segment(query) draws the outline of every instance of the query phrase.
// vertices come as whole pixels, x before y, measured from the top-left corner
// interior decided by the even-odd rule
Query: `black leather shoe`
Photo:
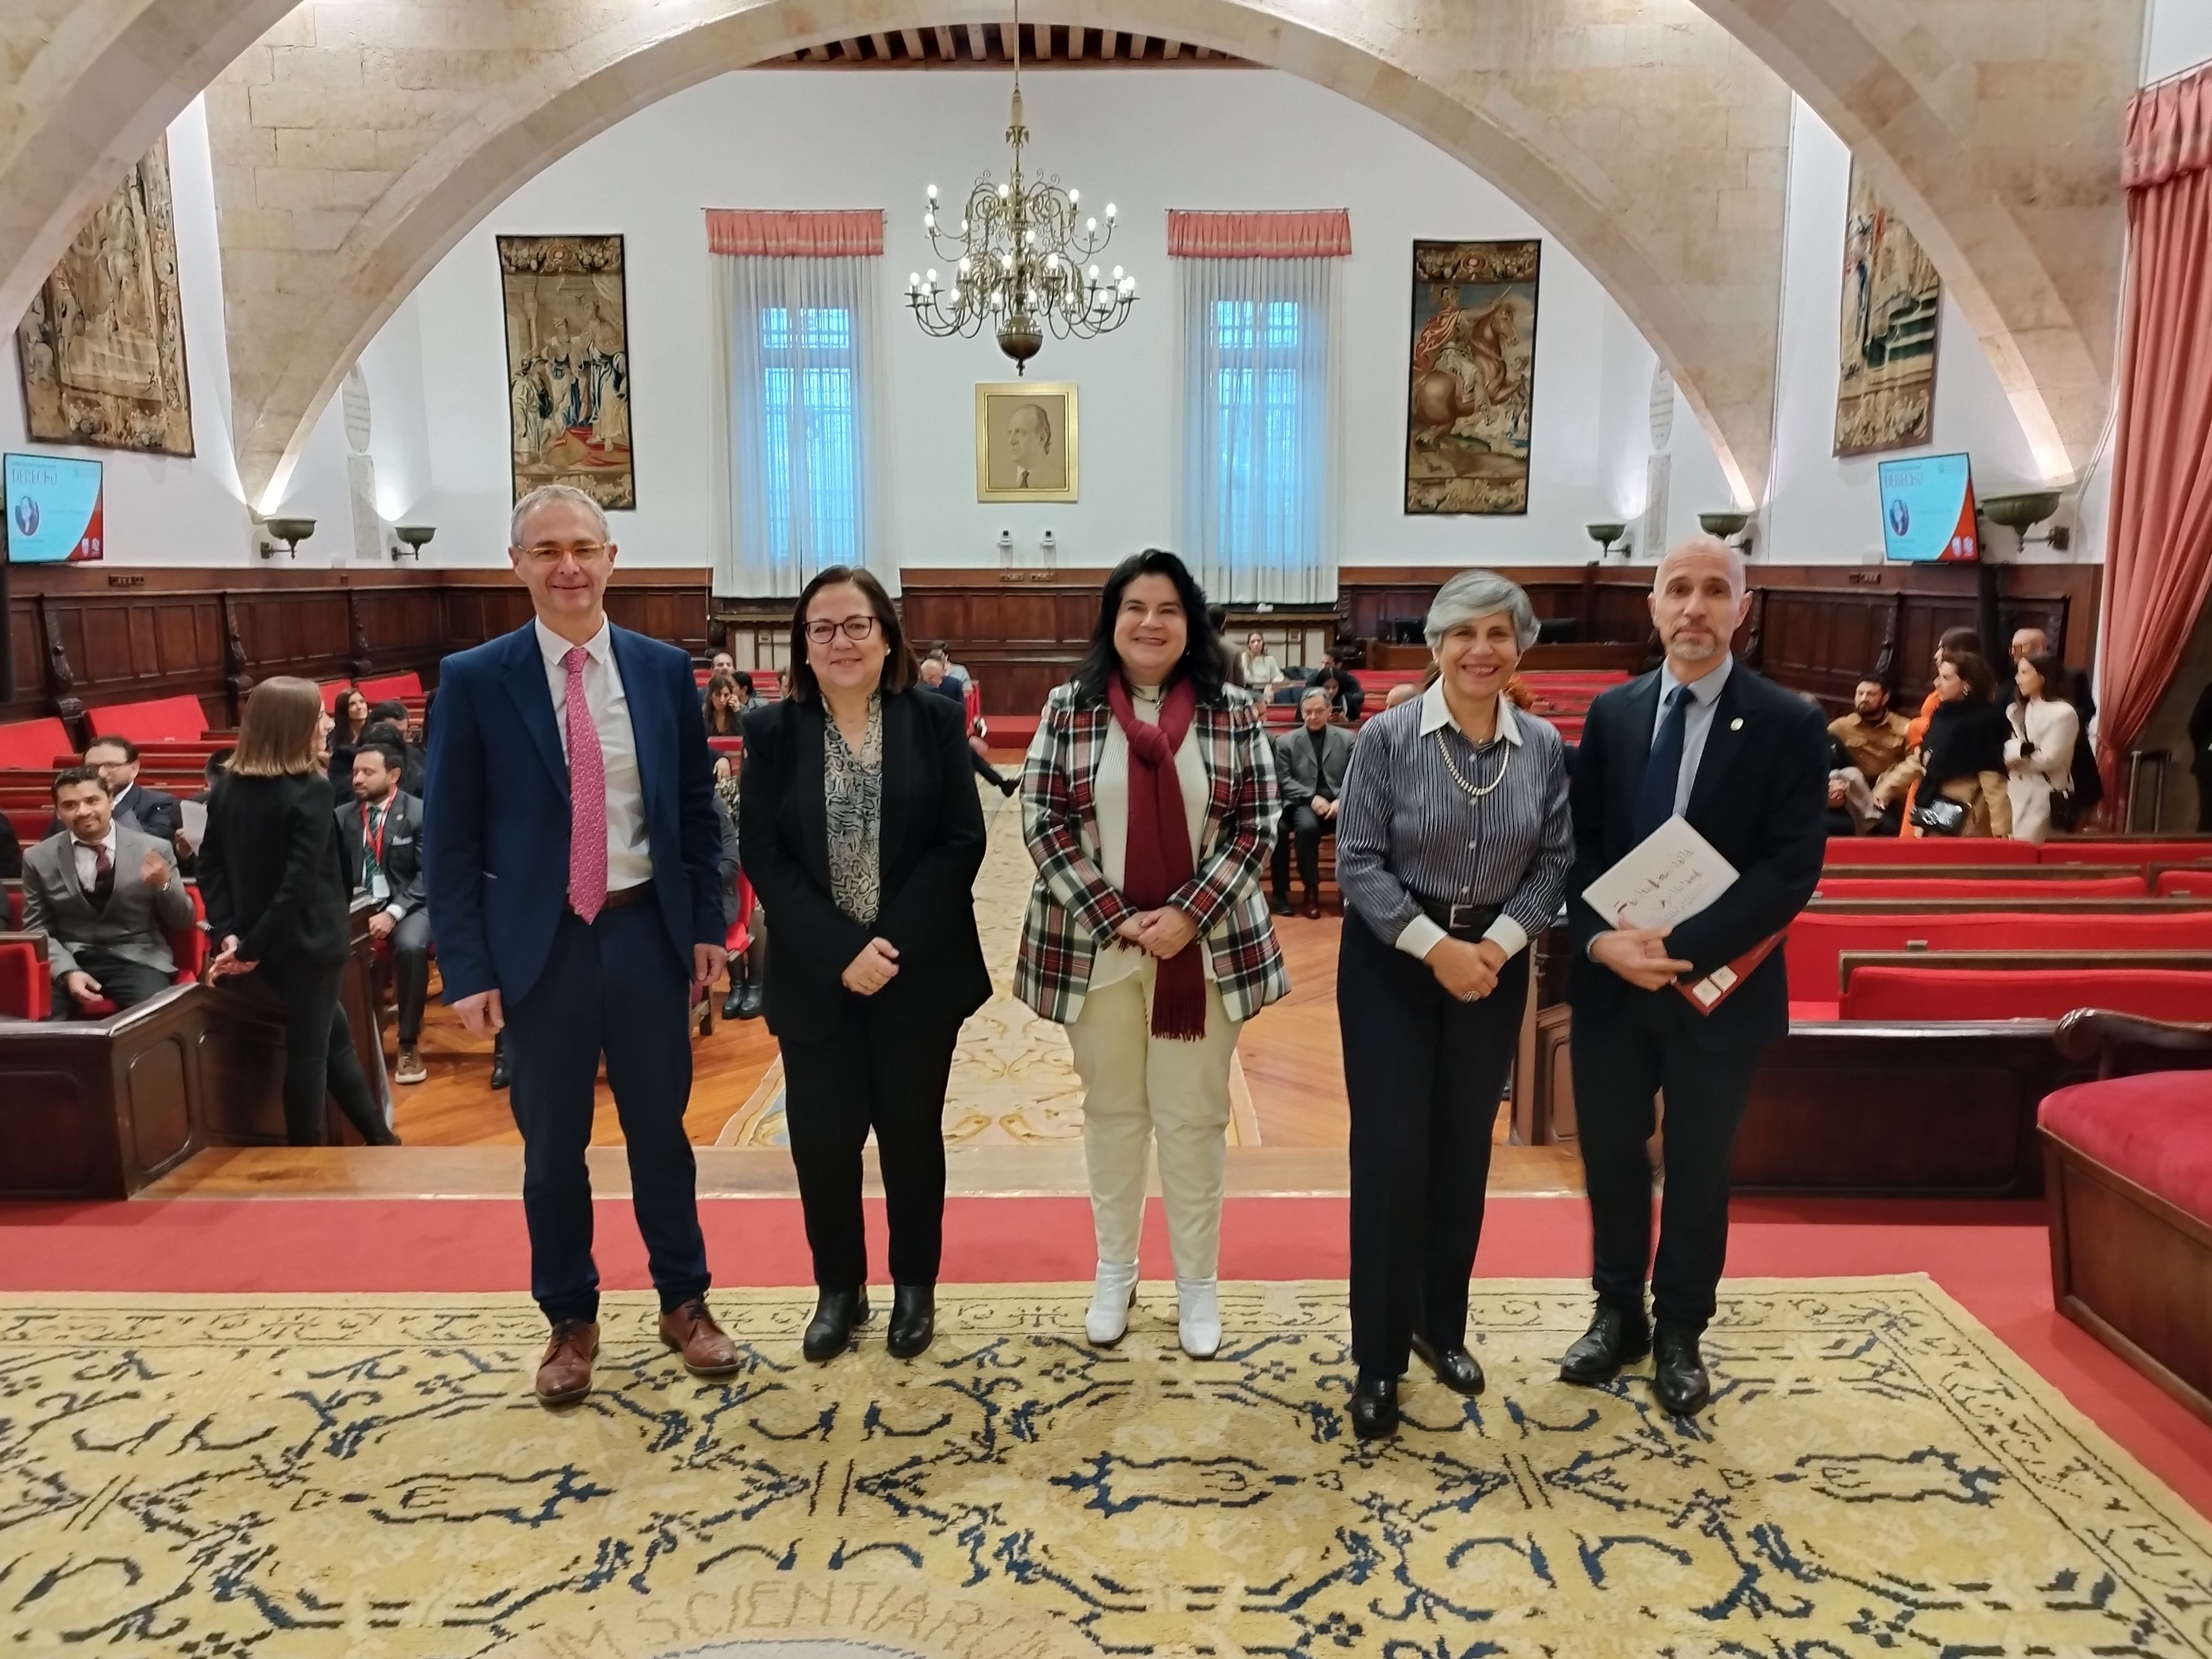
[[[746,981],[739,978],[734,980],[721,1007],[721,1017],[725,1023],[744,1018],[742,1011],[747,988]]]
[[[1356,1437],[1364,1441],[1395,1434],[1399,1422],[1396,1381],[1362,1377],[1358,1381],[1351,1404],[1351,1420]]]
[[[1711,1382],[1700,1354],[1698,1332],[1661,1325],[1655,1333],[1652,1395],[1662,1407],[1677,1417],[1696,1414],[1709,1402],[1711,1392]]]
[[[1295,914],[1295,906],[1286,895],[1273,895],[1270,901],[1270,908],[1273,915],[1279,916],[1289,916]]]
[[[509,1077],[503,1034],[495,1035],[492,1068],[489,1086],[495,1091],[508,1087]]]
[[[1571,1346],[1561,1361],[1559,1375],[1564,1382],[1587,1386],[1601,1385],[1613,1380],[1625,1364],[1642,1358],[1650,1351],[1651,1332],[1639,1309],[1636,1313],[1601,1303],[1586,1333]]]
[[[764,986],[757,980],[749,979],[744,988],[736,1014],[738,1019],[747,1020],[760,1018],[764,1011]]]
[[[902,1360],[915,1358],[928,1347],[934,1335],[934,1299],[933,1285],[895,1285],[893,1306],[887,1334],[887,1348],[891,1356]]]
[[[845,1352],[852,1344],[854,1330],[871,1317],[865,1286],[853,1291],[820,1291],[816,1311],[805,1333],[802,1347],[805,1358],[817,1363],[825,1362]]]
[[[1415,1334],[1412,1339],[1412,1352],[1429,1365],[1441,1383],[1462,1395],[1474,1396],[1483,1393],[1486,1384],[1482,1368],[1464,1346],[1438,1349],[1424,1334]]]

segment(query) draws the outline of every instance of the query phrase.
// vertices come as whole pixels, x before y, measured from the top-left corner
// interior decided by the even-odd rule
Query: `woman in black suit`
[[[894,1298],[887,1347],[898,1358],[918,1355],[932,1340],[945,1173],[941,1125],[950,1065],[961,1024],[991,994],[971,903],[987,839],[958,706],[915,689],[917,669],[887,593],[867,571],[831,566],[806,586],[793,614],[789,696],[747,710],[739,799],[743,866],[775,925],[769,937],[766,1016],[784,1058],[786,1116],[819,1295],[803,1352],[817,1363],[843,1352],[869,1314],[860,1188],[862,1144],[874,1127],[886,1194]]]
[[[212,933],[221,948],[205,975],[210,983],[243,975],[254,993],[282,1007],[287,1027],[283,1096],[288,1140],[294,1146],[323,1145],[326,1093],[370,1144],[397,1145],[361,1069],[338,992],[349,951],[351,884],[339,842],[325,742],[332,723],[312,681],[281,677],[260,682],[246,700],[236,750],[210,793],[205,836],[198,855],[198,877]]]

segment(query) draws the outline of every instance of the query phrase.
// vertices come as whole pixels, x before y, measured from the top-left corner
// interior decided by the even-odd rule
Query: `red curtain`
[[[2212,594],[2212,70],[2139,92],[2130,106],[2123,177],[2129,193],[2130,274],[2103,609],[2099,756],[2111,799],[2118,799],[2121,763],[2172,683],[2194,625]]]
[[[720,255],[793,258],[879,257],[883,251],[883,213],[881,210],[809,211],[708,209],[706,214],[710,251]]]
[[[1352,251],[1348,210],[1214,212],[1182,210],[1169,210],[1169,254],[1175,258],[1247,259],[1251,258],[1296,259],[1349,257]]]

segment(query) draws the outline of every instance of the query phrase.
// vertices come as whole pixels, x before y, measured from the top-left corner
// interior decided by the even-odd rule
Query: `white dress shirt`
[[[120,873],[119,865],[116,864],[117,836],[114,821],[111,819],[110,827],[103,838],[89,842],[73,837],[72,850],[80,885],[88,894],[95,884],[97,870],[97,848],[105,847],[119,880]]]
[[[1731,653],[1724,657],[1719,667],[1689,685],[1692,702],[1686,714],[1683,754],[1674,791],[1674,811],[1677,815],[1686,811],[1717,710],[1717,702],[1734,667]],[[1666,718],[1668,701],[1677,688],[1684,684],[1675,674],[1670,659],[1661,666],[1660,696],[1650,739],[1655,742]]]
[[[586,645],[585,698],[599,739],[605,773],[608,842],[607,890],[617,892],[652,879],[653,873],[636,745],[625,690],[613,652],[610,629],[605,623]],[[563,660],[572,644],[547,628],[541,618],[534,623],[545,666],[548,687],[565,759],[568,750],[568,671]]]

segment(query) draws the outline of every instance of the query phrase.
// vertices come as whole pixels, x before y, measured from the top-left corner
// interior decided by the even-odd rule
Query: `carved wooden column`
[[[47,595],[40,594],[35,599],[46,662],[46,686],[49,704],[55,714],[71,726],[73,738],[81,747],[85,735],[78,727],[85,713],[83,705],[75,693],[75,674],[68,659],[58,617]]]
[[[361,611],[359,589],[349,585],[346,593],[351,654],[349,660],[349,669],[351,678],[357,682],[368,676],[371,668],[370,648]]]
[[[1754,591],[1743,659],[1747,665],[1755,670],[1764,667],[1765,631],[1769,591],[1762,588]]]
[[[1584,643],[1599,642],[1598,617],[1598,562],[1591,560],[1583,566],[1579,603],[1577,640]]]
[[[234,596],[228,590],[221,595],[220,603],[223,630],[226,676],[223,683],[228,699],[228,714],[234,729],[242,718],[243,703],[254,682],[247,669],[247,659],[242,641]]]
[[[1896,690],[1895,673],[1903,628],[1905,596],[1901,590],[1892,595],[1885,619],[1883,637],[1872,671],[1875,678],[1893,692]]]

